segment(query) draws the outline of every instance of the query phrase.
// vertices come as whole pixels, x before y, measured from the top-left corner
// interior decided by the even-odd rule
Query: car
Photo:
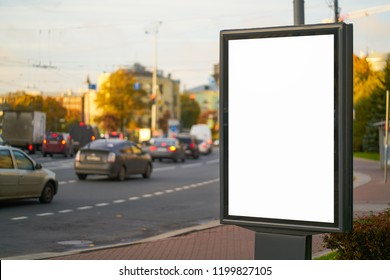
[[[184,147],[185,152],[187,156],[191,157],[194,159],[198,159],[200,154],[198,144],[197,138],[188,134],[179,134],[177,137],[177,139],[181,142]]]
[[[185,151],[183,146],[178,139],[174,138],[168,138],[163,137],[159,138],[151,138],[151,144],[149,147],[149,153],[153,161],[157,158],[160,162],[164,159],[170,159],[177,163],[180,159],[182,163],[186,160],[186,156]]]
[[[198,145],[200,153],[200,154],[205,155],[210,154],[212,151],[212,140],[208,140],[198,139]]]
[[[20,149],[8,146],[0,146],[0,200],[23,199],[38,198],[41,203],[51,203],[55,194],[56,195],[58,191],[58,181],[55,173],[42,167],[41,164],[37,163],[24,152]]]
[[[74,152],[73,141],[69,133],[57,132],[48,132],[48,134],[47,132],[43,141],[42,150],[43,157],[45,157],[49,154],[52,158],[53,154],[61,154],[65,156],[66,157],[72,157],[74,156]]]
[[[71,125],[69,129],[69,133],[72,138],[73,142],[74,150],[76,152],[82,147],[93,141],[101,138],[100,135],[99,129],[95,126],[85,124],[84,122],[79,122],[81,123],[75,123]]]
[[[192,126],[190,130],[190,134],[198,139],[199,149],[201,154],[210,154],[212,151],[212,135],[210,127],[206,124],[196,124]]]
[[[77,177],[81,180],[85,180],[88,175],[106,175],[111,178],[115,178],[122,182],[128,175],[141,174],[144,178],[148,178],[152,175],[153,165],[150,155],[146,153],[135,143],[127,140],[117,139],[100,139],[92,142],[81,148],[76,154],[74,166]]]

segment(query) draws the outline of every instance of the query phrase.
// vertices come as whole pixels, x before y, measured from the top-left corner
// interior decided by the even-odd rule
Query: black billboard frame
[[[225,30],[220,31],[220,72],[221,76],[220,83],[220,145],[221,149],[220,158],[220,220],[221,224],[230,224],[245,227],[260,233],[266,233],[308,236],[315,234],[333,232],[347,232],[352,230],[353,210],[353,166],[352,143],[353,135],[352,131],[353,99],[353,25],[341,23],[326,24],[291,26],[247,29]],[[228,46],[230,40],[251,39],[295,36],[324,35],[325,34],[334,34],[334,82],[334,107],[335,111],[334,122],[335,128],[334,147],[335,161],[334,180],[334,223],[326,223],[322,222],[289,220],[260,217],[233,216],[228,214],[229,206],[228,200],[229,186],[228,172],[229,162],[229,147],[228,143],[229,127],[229,103],[228,96],[229,90],[228,86],[229,70],[229,50]]]

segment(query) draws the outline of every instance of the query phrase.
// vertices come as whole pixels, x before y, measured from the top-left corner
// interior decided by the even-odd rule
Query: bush
[[[353,231],[349,233],[333,233],[325,235],[324,240],[325,247],[333,250],[337,250],[338,254],[338,259],[343,260],[390,260],[390,209],[388,209],[383,212],[376,215],[363,216],[355,220],[353,224]]]

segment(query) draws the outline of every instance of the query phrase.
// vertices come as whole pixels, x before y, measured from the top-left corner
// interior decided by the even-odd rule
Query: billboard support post
[[[265,233],[257,231],[255,233],[255,249],[254,256],[255,260],[307,260],[312,258],[312,235],[295,235],[279,234]]]

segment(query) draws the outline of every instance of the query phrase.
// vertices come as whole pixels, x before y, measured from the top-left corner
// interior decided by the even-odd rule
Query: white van
[[[210,154],[212,151],[212,135],[211,130],[207,124],[197,124],[192,126],[190,131],[190,135],[195,136],[198,141],[199,150],[201,154]]]

